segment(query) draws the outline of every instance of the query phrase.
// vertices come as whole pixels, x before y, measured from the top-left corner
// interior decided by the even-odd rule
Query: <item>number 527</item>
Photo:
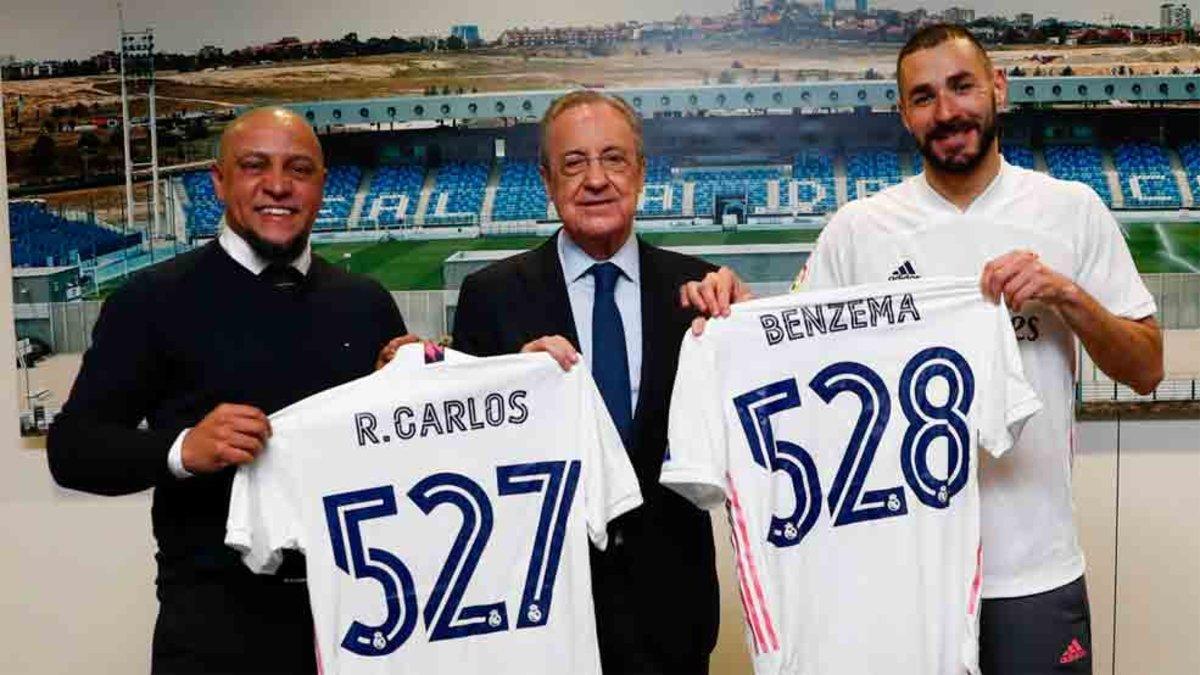
[[[398,514],[395,491],[388,485],[324,496],[325,513],[336,566],[356,579],[372,579],[381,586],[386,612],[383,622],[371,625],[354,619],[340,645],[349,651],[364,656],[383,656],[394,652],[412,635],[417,619],[417,593],[411,572],[402,560],[387,550],[365,546],[361,525],[366,521]],[[469,477],[452,472],[438,472],[418,481],[406,495],[426,515],[443,504],[459,510],[463,521],[424,608],[423,617],[431,641],[459,638],[507,630],[510,622],[505,601],[461,606],[463,597],[493,530],[493,508],[485,489]],[[537,462],[496,467],[497,489],[499,496],[541,493],[543,498],[516,625],[516,629],[541,627],[548,621],[555,581],[572,501],[580,477],[580,460]]]

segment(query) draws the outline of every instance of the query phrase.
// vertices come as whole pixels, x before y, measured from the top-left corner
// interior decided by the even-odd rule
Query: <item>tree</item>
[[[453,51],[462,50],[466,48],[466,44],[462,38],[458,36],[450,36],[446,41],[446,48]]]
[[[49,134],[41,133],[35,141],[30,152],[30,159],[32,170],[36,175],[47,176],[53,171],[56,157],[56,147],[53,139]]]
[[[83,180],[87,180],[89,176],[89,167],[91,160],[99,154],[101,146],[101,140],[94,131],[85,131],[80,136],[77,145],[77,149],[81,158],[82,170],[81,176]]]

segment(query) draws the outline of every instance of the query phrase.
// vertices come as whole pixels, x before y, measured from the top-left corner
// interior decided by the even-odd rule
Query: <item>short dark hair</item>
[[[901,68],[903,60],[912,53],[925,49],[936,47],[946,42],[959,39],[964,40],[971,44],[978,53],[988,71],[993,70],[992,62],[986,50],[976,37],[966,28],[960,25],[947,23],[935,23],[924,26],[911,36],[899,52],[896,62],[896,72],[897,86],[901,88],[901,98],[903,98],[903,92],[901,82]]]

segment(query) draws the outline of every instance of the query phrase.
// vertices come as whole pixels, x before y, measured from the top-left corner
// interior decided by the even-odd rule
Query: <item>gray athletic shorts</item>
[[[1065,586],[1035,595],[1010,598],[984,599],[981,604],[980,627],[980,665],[983,675],[1030,675],[1092,672],[1092,651],[1089,608],[1084,577]]]

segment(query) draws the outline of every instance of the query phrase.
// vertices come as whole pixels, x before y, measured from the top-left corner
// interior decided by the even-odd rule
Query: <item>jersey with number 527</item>
[[[1041,406],[1026,382],[1006,309],[982,299],[975,279],[935,278],[794,294],[736,305],[729,319],[711,321],[702,337],[685,336],[670,411],[668,452],[660,480],[704,508],[726,503],[733,533],[738,583],[757,674],[883,673],[924,675],[978,672],[977,636],[980,569],[977,446],[998,455],[1009,448],[1020,423]]]
[[[233,485],[226,539],[256,572],[269,572],[278,566],[283,548],[306,553],[309,590],[322,672],[348,674],[423,673],[600,673],[590,578],[588,538],[604,549],[607,522],[642,503],[637,481],[620,439],[586,367],[577,366],[565,374],[545,353],[480,359],[448,351],[445,362],[425,365],[420,344],[402,348],[390,365],[369,376],[310,397],[271,416],[273,434],[262,456],[239,469]]]

